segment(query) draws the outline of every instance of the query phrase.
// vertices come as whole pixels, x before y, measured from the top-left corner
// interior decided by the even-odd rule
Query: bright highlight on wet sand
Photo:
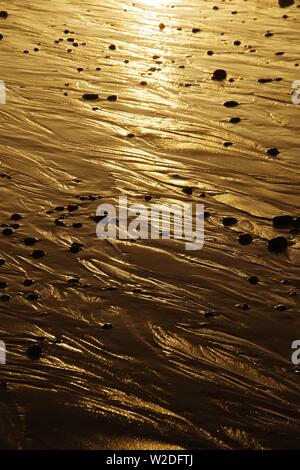
[[[0,193],[1,197],[0,238],[0,449],[202,449],[294,449],[300,446],[299,392],[300,260],[299,155],[300,3],[292,0],[175,1],[69,0],[2,1],[0,15],[0,78],[5,95],[0,104]],[[103,204],[117,207],[120,197],[126,197],[129,205],[140,205],[150,212],[153,205],[168,206],[204,205],[204,245],[201,250],[186,251],[184,237],[163,236],[164,226],[158,226],[157,237],[97,237],[97,227],[103,217],[96,209]]]

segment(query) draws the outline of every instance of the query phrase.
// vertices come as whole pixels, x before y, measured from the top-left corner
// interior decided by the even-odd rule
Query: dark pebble
[[[33,360],[37,360],[40,359],[41,356],[43,351],[42,350],[41,346],[37,345],[32,345],[34,346],[30,346],[27,350],[26,353],[29,359]]]
[[[282,215],[284,216],[277,216],[273,218],[272,223],[273,223],[273,227],[277,229],[288,229],[292,226],[294,219],[292,216],[286,215]]]
[[[211,318],[215,316],[215,312],[212,311],[208,311],[206,312],[202,315],[206,318]]]
[[[33,286],[31,285],[35,282],[34,281],[30,279],[26,279],[23,281],[23,285],[26,287],[28,287]]]
[[[247,279],[250,284],[255,285],[259,283],[259,280],[257,276],[249,276],[251,277],[247,277],[249,278]]]
[[[106,323],[102,325],[102,329],[106,330],[110,330],[114,328],[113,327],[110,323]]]
[[[116,45],[112,44],[109,46],[109,50],[116,50]]]
[[[283,312],[288,310],[288,307],[284,305],[280,304],[281,305],[278,305],[274,307],[275,309],[276,310],[280,312]]]
[[[90,101],[94,101],[99,99],[99,95],[97,94],[86,94],[82,95],[82,97],[84,100]]]
[[[282,252],[286,250],[288,246],[288,242],[286,238],[281,236],[268,241],[268,248],[270,252],[278,253]]]
[[[234,117],[230,119],[229,122],[229,123],[236,124],[240,122],[241,120],[242,119],[238,117]]]
[[[145,195],[144,199],[145,199],[146,202],[148,202],[152,200],[152,196],[150,195]]]
[[[80,280],[76,278],[72,278],[67,280],[68,284],[72,286],[77,285],[80,283]]]
[[[8,17],[8,13],[5,11],[0,11],[0,18],[2,18],[6,19]]]
[[[55,225],[60,226],[65,226],[65,223],[60,219],[55,219],[54,222]]]
[[[10,224],[10,227],[14,229],[15,230],[16,230],[20,228],[20,225],[16,223],[12,224]]]
[[[192,33],[196,34],[197,33],[201,31],[199,28],[193,28],[192,31]]]
[[[84,245],[79,243],[73,243],[72,246],[71,246],[69,251],[74,254],[75,254],[79,253],[82,249]]]
[[[238,220],[234,217],[226,217],[224,218],[223,218],[222,222],[225,227],[233,226],[234,225],[238,223]]]
[[[294,0],[279,0],[279,2],[278,2],[280,7],[283,8],[289,7],[290,6],[294,4]]]
[[[235,307],[246,311],[250,309],[249,305],[246,303],[242,303],[240,304],[236,304]]]
[[[4,294],[0,296],[0,300],[6,302],[10,301],[11,300],[11,296],[7,294]]]
[[[1,258],[0,261],[0,267],[4,265],[5,265],[5,260]]]
[[[239,103],[235,101],[228,101],[224,103],[224,106],[230,108],[231,108],[235,107],[239,105]]]
[[[27,297],[27,299],[31,301],[35,301],[39,299],[39,294],[35,293],[30,293]]]
[[[78,209],[78,205],[76,204],[71,204],[67,206],[67,209],[69,212],[73,212],[77,210]]]
[[[267,150],[267,154],[270,156],[274,157],[278,156],[280,152],[279,151],[277,148],[271,148]]]
[[[113,102],[117,101],[118,97],[115,95],[111,95],[107,97],[107,100],[111,102]]]
[[[31,246],[35,245],[38,241],[36,238],[30,237],[25,237],[23,241],[26,246]]]
[[[253,238],[251,234],[241,234],[238,239],[239,243],[242,245],[246,246],[251,244],[253,240]]]
[[[182,189],[182,192],[187,195],[192,195],[193,193],[194,188],[192,187],[186,187]]]
[[[78,222],[79,223],[73,223],[73,228],[78,229],[82,228],[83,226],[83,224]]]
[[[34,250],[32,253],[32,257],[35,259],[39,259],[43,258],[46,254],[43,250]]]
[[[225,80],[227,76],[227,72],[225,70],[221,69],[218,69],[214,71],[212,76],[212,80],[216,80],[219,81]]]
[[[20,221],[22,218],[23,217],[19,214],[15,213],[16,214],[12,214],[10,218],[10,220],[16,221]]]
[[[10,228],[5,228],[2,232],[3,235],[5,236],[9,236],[13,235],[14,231]]]
[[[3,281],[0,281],[0,289],[3,289],[7,287],[7,283]]]
[[[273,79],[269,78],[266,79],[262,78],[257,80],[259,81],[257,82],[262,83],[269,83],[273,81]]]

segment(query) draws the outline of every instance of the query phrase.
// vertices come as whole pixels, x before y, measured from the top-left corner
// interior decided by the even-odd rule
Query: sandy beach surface
[[[6,83],[7,101],[0,108],[0,339],[7,344],[7,365],[0,365],[0,449],[288,449],[300,446],[300,367],[291,362],[292,342],[300,338],[299,296],[300,236],[299,144],[300,106],[292,103],[292,82],[300,79],[300,2],[282,8],[277,1],[138,0],[134,2],[111,0],[2,0],[0,18],[0,79]],[[119,196],[127,196],[130,203],[203,203],[206,209],[204,250],[188,252],[182,240],[100,241],[96,235],[95,211],[101,202],[117,204]],[[270,251],[270,240],[284,236],[289,248]],[[226,71],[224,79],[216,80],[215,70]],[[93,101],[82,98],[86,93],[99,96]],[[272,218],[284,215],[291,216],[282,220]]]

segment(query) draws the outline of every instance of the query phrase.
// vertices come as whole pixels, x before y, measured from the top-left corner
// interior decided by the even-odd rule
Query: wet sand
[[[300,447],[299,369],[291,363],[291,343],[299,338],[300,238],[296,221],[281,229],[273,227],[273,217],[283,215],[299,217],[299,107],[291,103],[291,82],[300,79],[300,3],[282,9],[276,0],[218,1],[183,0],[163,1],[29,0],[11,0],[0,5],[9,14],[0,18],[0,77],[7,85],[7,103],[0,106],[0,192],[1,196],[0,267],[0,338],[7,344],[7,364],[0,366],[0,449],[287,449]],[[98,241],[94,218],[99,202],[116,203],[121,194],[133,202],[145,202],[145,195],[152,195],[151,202],[170,203],[200,202],[206,205],[205,248],[198,252],[186,252],[183,241]],[[286,238],[289,248],[276,254],[268,249],[268,241],[280,236]],[[218,68],[227,71],[225,80],[211,80]],[[83,99],[83,94],[99,94],[97,101]]]

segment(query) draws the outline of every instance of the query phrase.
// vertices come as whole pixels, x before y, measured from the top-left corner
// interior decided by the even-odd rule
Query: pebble
[[[242,245],[246,246],[251,244],[253,240],[253,238],[251,234],[248,234],[244,233],[246,234],[241,234],[238,239],[239,243]]]
[[[113,329],[113,326],[109,323],[105,323],[100,327],[105,330],[109,330]]]
[[[215,316],[215,312],[211,311],[206,311],[208,312],[204,312],[203,316],[206,318],[211,318]]]
[[[218,69],[214,71],[212,76],[212,80],[216,80],[219,81],[225,80],[227,76],[227,72],[225,70],[221,69]]]
[[[270,156],[275,157],[279,155],[280,151],[276,148],[271,148],[267,150],[267,154]]]
[[[116,50],[117,46],[116,48],[116,45],[112,44],[109,46],[109,50]]]
[[[29,359],[34,360],[39,360],[42,355],[42,349],[40,345],[32,345],[27,349],[26,354],[27,355]]]
[[[19,214],[15,213],[16,214],[12,214],[10,218],[10,220],[16,221],[20,221],[22,218],[23,217]]]
[[[278,253],[282,252],[286,250],[288,246],[288,242],[286,238],[281,236],[272,239],[268,241],[268,247],[269,251],[274,253]]]
[[[228,101],[224,103],[224,106],[230,108],[231,108],[235,107],[239,105],[239,103],[235,101]]]
[[[73,228],[78,229],[82,228],[83,226],[83,224],[79,222],[75,222],[74,224],[73,222]]]
[[[280,7],[283,8],[289,7],[290,6],[294,4],[294,0],[279,0],[279,2],[278,2]]]
[[[25,237],[23,241],[26,246],[31,246],[35,245],[38,241],[36,238],[30,237]]]
[[[193,28],[192,30],[192,34],[193,32],[195,34],[200,32],[202,30],[199,28]]]
[[[5,264],[5,260],[1,258],[0,259],[0,267],[4,265]]]
[[[238,220],[234,217],[226,217],[224,218],[223,218],[222,222],[225,227],[233,226],[234,225],[238,223]]]
[[[246,303],[242,303],[240,304],[236,304],[235,307],[243,310],[246,311],[250,309],[249,305]]]
[[[39,294],[35,293],[30,293],[27,297],[27,299],[31,301],[35,301],[39,299]]]
[[[259,283],[259,280],[257,276],[249,276],[247,279],[247,280],[250,284],[255,285]]]
[[[276,310],[280,312],[283,312],[288,310],[288,307],[284,305],[280,304],[274,307],[275,309]]]
[[[107,97],[107,100],[111,102],[114,102],[118,100],[118,99],[117,95],[111,95]]]
[[[3,235],[5,236],[9,236],[13,235],[14,231],[10,228],[5,228],[2,232]]]
[[[23,281],[23,285],[26,287],[28,287],[33,286],[31,285],[35,282],[31,279],[26,279]]]
[[[65,223],[60,219],[58,218],[54,220],[54,224],[58,226],[65,226]]]
[[[282,216],[275,216],[272,221],[273,225],[274,228],[279,229],[288,229],[292,226],[294,219],[292,216],[288,215],[284,215]]]
[[[194,188],[192,187],[186,187],[182,189],[182,192],[187,195],[192,195],[193,193]]]
[[[77,210],[78,209],[78,205],[76,204],[71,204],[67,206],[67,209],[69,212],[73,212]]]
[[[80,252],[84,246],[83,244],[77,243],[73,243],[69,250],[71,253],[76,254]]]
[[[166,26],[165,25],[164,23],[160,23],[159,25],[159,29],[162,30],[164,30]]]
[[[234,117],[230,119],[229,122],[229,123],[236,124],[240,122],[241,120],[242,119],[238,117]]]
[[[11,296],[7,294],[4,294],[0,296],[0,300],[6,302],[10,301],[11,300]]]
[[[0,11],[0,18],[2,18],[6,19],[8,17],[8,13],[5,11]]]
[[[0,289],[3,289],[7,287],[7,283],[3,281],[0,281]]]
[[[43,250],[35,250],[33,251],[31,256],[35,259],[39,259],[43,258],[46,254]]]
[[[84,100],[90,101],[94,101],[99,99],[99,95],[97,94],[87,93],[89,94],[83,94],[82,97]]]

